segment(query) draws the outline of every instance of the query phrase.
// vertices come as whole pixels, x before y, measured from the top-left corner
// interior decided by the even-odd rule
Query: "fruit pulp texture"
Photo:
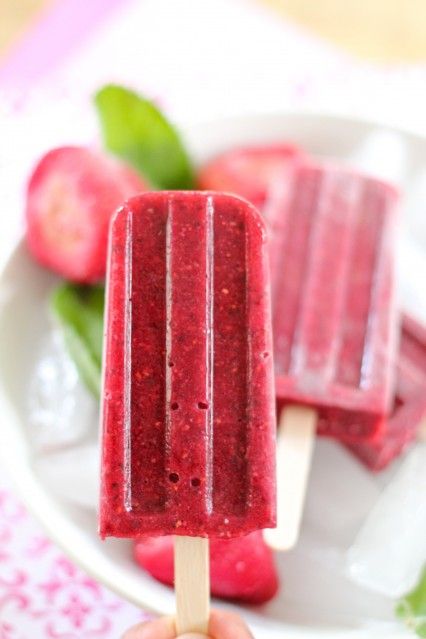
[[[100,534],[133,537],[143,534],[173,534],[225,537],[239,536],[259,528],[275,525],[274,394],[266,237],[263,222],[251,205],[237,198],[218,194],[163,192],[132,198],[116,216],[112,225],[108,282],[108,309],[104,391],[102,484]]]

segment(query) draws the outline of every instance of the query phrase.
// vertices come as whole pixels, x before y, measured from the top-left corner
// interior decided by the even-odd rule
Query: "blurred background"
[[[319,3],[306,0],[93,0],[89,3],[85,0],[3,0],[0,4],[0,108],[2,97],[19,96],[20,108],[30,97],[50,95],[54,98],[72,96],[74,102],[81,97],[85,102],[102,83],[115,81],[132,85],[160,102],[176,120],[200,119],[235,113],[300,108],[373,118],[383,123],[424,130],[426,103],[426,4],[423,0],[325,0]]]
[[[344,0],[324,0],[320,3],[309,0],[257,0],[268,6],[283,18],[302,25],[316,34],[358,55],[372,60],[388,62],[402,61],[406,62],[424,60],[426,56],[426,6],[424,0]],[[53,4],[52,0],[2,0],[0,7],[0,53],[4,56],[11,45],[28,27],[41,11]]]

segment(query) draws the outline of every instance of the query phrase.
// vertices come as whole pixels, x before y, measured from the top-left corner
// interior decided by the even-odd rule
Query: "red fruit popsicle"
[[[84,283],[93,283],[105,277],[109,221],[116,208],[126,199],[147,189],[147,185],[137,173],[125,164],[100,153],[84,147],[61,147],[52,150],[43,157],[37,165],[29,181],[26,208],[27,243],[34,257],[43,265],[69,280]]]
[[[393,265],[394,258],[393,239],[397,194],[391,185],[334,167],[307,165],[295,171],[292,188],[278,204],[272,224],[271,246],[273,306],[274,352],[277,396],[281,405],[300,404],[311,406],[318,412],[318,433],[348,440],[360,440],[374,436],[382,427],[384,417],[389,409],[393,390],[393,368],[391,364],[396,348],[396,316]],[[279,233],[275,231],[274,219],[279,221]]]
[[[227,195],[198,192],[156,192],[130,199],[116,214],[111,227],[107,291],[107,309],[104,369],[103,435],[101,477],[100,536],[134,537],[171,534],[194,537],[236,537],[275,524],[275,435],[274,394],[268,269],[264,223],[254,208],[245,201]],[[179,605],[179,570],[187,569],[199,548],[205,563],[207,545],[186,546],[190,556],[176,558],[176,585]],[[189,609],[197,611],[196,597],[203,593],[203,578],[199,575],[192,589]],[[201,631],[207,624],[181,624],[177,630]]]
[[[200,188],[210,190],[223,191],[236,194],[247,199],[261,210],[267,200],[270,188],[274,186],[275,180],[281,180],[286,168],[294,162],[305,157],[305,151],[290,143],[275,144],[243,147],[224,152],[211,160],[199,172],[198,182]]]
[[[251,205],[235,197],[215,194],[160,192],[133,198],[116,214],[111,229],[104,392],[102,486],[100,535],[127,536],[165,534],[226,537],[238,536],[274,524],[274,487],[273,382],[268,279],[263,222]]]
[[[350,441],[358,441],[379,435],[390,407],[393,390],[393,365],[397,333],[394,287],[393,242],[397,193],[390,185],[334,166],[306,164],[294,167],[292,178],[266,207],[264,213],[271,229],[270,250],[273,310],[274,350],[277,398],[281,413],[278,451],[286,456],[278,463],[278,526],[276,531],[267,531],[269,541],[280,548],[279,536],[284,534],[280,521],[288,533],[284,542],[289,548],[296,541],[314,432]]]
[[[347,445],[351,451],[373,471],[378,471],[383,469],[402,453],[415,438],[426,417],[426,328],[409,316],[405,316],[402,325],[399,354],[397,366],[397,383],[393,411],[387,420],[383,433],[374,440]]]

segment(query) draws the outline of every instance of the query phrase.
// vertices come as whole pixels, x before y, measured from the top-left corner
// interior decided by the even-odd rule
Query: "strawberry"
[[[273,144],[269,145],[244,147],[228,151],[218,156],[206,164],[200,171],[198,177],[198,184],[200,189],[230,192],[245,198],[261,209],[265,202],[270,185],[284,173],[289,164],[300,158],[305,157],[305,153],[299,148],[291,144]]]
[[[110,217],[116,208],[129,197],[148,188],[147,183],[132,169],[120,162],[87,148],[70,146],[53,149],[39,161],[28,183],[26,210],[26,235],[28,247],[35,258],[43,265],[69,280],[84,283],[92,283],[102,279],[105,275],[108,229]]]
[[[221,539],[210,539],[210,556],[211,562],[210,573],[212,594],[218,597],[256,604],[264,603],[272,598],[276,594],[279,584],[272,551],[264,543],[261,530],[243,537],[225,540]],[[173,586],[173,536],[164,537],[147,537],[139,539],[135,545],[135,557],[137,562],[154,577],[161,582]]]

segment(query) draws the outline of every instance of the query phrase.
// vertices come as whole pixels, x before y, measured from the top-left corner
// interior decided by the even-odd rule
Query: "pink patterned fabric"
[[[85,574],[58,550],[43,534],[40,528],[14,496],[8,485],[5,477],[0,473],[0,639],[78,639],[83,638],[118,639],[127,627],[146,619],[147,615],[116,596]]]

